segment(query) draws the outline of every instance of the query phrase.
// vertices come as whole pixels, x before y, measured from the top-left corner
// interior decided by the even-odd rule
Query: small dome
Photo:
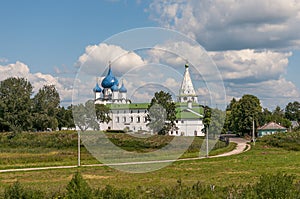
[[[119,88],[119,92],[123,93],[127,92],[127,89],[125,87],[123,82],[122,81],[122,85],[120,89]]]
[[[97,83],[93,90],[95,92],[102,92],[102,90],[98,84],[99,83]]]
[[[114,85],[118,85],[118,81],[114,75],[112,74],[111,67],[109,67],[109,70],[107,75],[102,81],[101,86],[104,88],[110,88]]]
[[[111,88],[112,91],[114,92],[119,90],[117,85],[115,83]]]

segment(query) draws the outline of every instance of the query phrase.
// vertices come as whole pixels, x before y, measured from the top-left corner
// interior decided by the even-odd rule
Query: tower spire
[[[198,103],[197,96],[193,86],[189,71],[189,69],[188,60],[185,65],[185,71],[183,80],[181,84],[181,86],[179,92],[179,102],[189,102],[189,101],[193,102]]]

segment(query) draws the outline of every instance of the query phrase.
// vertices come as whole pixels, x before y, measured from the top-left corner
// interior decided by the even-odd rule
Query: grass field
[[[77,132],[54,132],[48,133],[23,133],[14,138],[10,138],[11,134],[7,133],[0,134],[0,169],[22,168],[31,167],[56,166],[69,165],[77,165]],[[106,134],[114,144],[128,151],[147,152],[156,150],[168,144],[173,138],[169,136],[153,136],[146,139],[136,138],[123,134]],[[197,136],[190,147],[182,156],[182,158],[195,157],[199,157],[199,150],[201,147],[203,139]],[[98,164],[99,162],[88,152],[82,144],[81,149],[81,164]],[[223,142],[219,142],[217,149],[211,151],[211,156],[229,151],[233,149],[235,145],[231,144],[227,148]]]
[[[49,170],[41,171],[2,173],[0,175],[0,195],[3,194],[4,188],[17,181],[21,182],[24,186],[33,187],[39,190],[42,190],[51,195],[56,192],[64,192],[66,186],[76,171],[80,171],[84,178],[92,188],[103,187],[107,185],[111,185],[116,188],[135,189],[138,187],[147,188],[164,187],[173,186],[179,180],[186,185],[192,185],[199,181],[204,184],[209,185],[216,185],[216,187],[222,187],[234,184],[237,185],[241,184],[243,185],[252,184],[258,181],[260,175],[265,174],[272,174],[280,172],[296,175],[296,181],[300,181],[300,151],[295,151],[269,146],[264,142],[258,142],[251,150],[239,155],[209,159],[182,161],[176,162],[162,169],[153,172],[137,174],[123,172],[107,167],[83,167],[71,169]],[[63,160],[67,159],[64,163],[68,162],[74,164],[76,159],[73,155],[67,153],[75,153],[75,149],[68,151],[62,148],[58,150]],[[24,158],[16,148],[16,156],[20,156],[19,162],[19,166],[24,166],[24,161],[31,158],[28,154],[39,154],[41,158],[45,155],[40,155],[37,151],[28,151],[27,157]],[[14,165],[9,156],[1,151],[1,162],[5,160],[4,156],[8,159],[6,165]],[[88,154],[84,159],[85,162],[93,161]],[[50,154],[47,158],[52,161],[44,163],[46,164],[60,161],[53,161]],[[63,152],[67,154],[63,156]],[[43,153],[48,153],[44,150]],[[35,160],[35,157],[30,160]]]

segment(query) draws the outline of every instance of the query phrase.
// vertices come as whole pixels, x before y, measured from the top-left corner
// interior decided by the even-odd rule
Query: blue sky
[[[300,100],[300,66],[300,34],[300,1],[267,0],[263,1],[253,0],[239,2],[227,0],[219,1],[214,0],[208,1],[186,1],[174,0],[167,2],[160,0],[130,1],[114,0],[105,0],[75,1],[67,0],[57,1],[32,1],[3,0],[0,4],[1,11],[0,16],[1,31],[0,38],[0,81],[10,76],[25,76],[31,81],[36,89],[47,83],[52,83],[56,85],[61,95],[62,100],[65,105],[71,102],[72,81],[78,68],[76,64],[82,55],[86,54],[88,45],[94,45],[101,51],[100,43],[115,34],[134,28],[139,28],[152,26],[170,28],[181,32],[194,39],[206,48],[219,68],[223,77],[228,99],[233,97],[240,98],[242,94],[250,93],[258,96],[262,101],[263,105],[271,109],[278,105],[283,108],[288,101]],[[207,91],[201,88],[196,88],[199,95],[206,95]]]

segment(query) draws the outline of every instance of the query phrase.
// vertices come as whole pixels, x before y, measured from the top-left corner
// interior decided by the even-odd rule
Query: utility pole
[[[206,155],[207,159],[209,156],[208,143],[208,127],[206,127]]]
[[[78,130],[78,168],[80,165],[80,130]]]
[[[252,129],[252,136],[253,144],[255,147],[255,124],[254,119],[253,117],[253,121],[252,124],[253,122]]]

